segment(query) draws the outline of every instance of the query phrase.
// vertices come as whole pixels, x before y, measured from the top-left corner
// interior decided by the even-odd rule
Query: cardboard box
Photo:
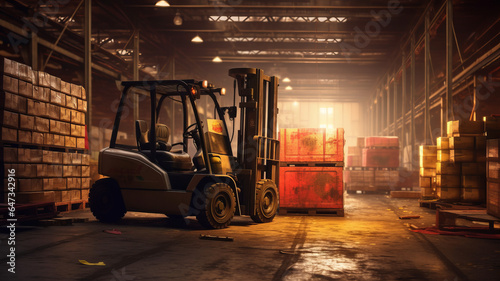
[[[492,161],[488,161],[487,166],[488,166],[487,175],[488,179],[499,180],[500,180],[500,162]]]
[[[456,149],[454,150],[450,150],[450,161],[453,162],[471,162],[475,161],[475,152],[474,150],[470,150],[460,149],[461,150]]]
[[[483,176],[483,178],[486,174],[486,163],[484,162],[474,162],[470,163],[462,163],[461,166],[462,166],[461,173],[463,175],[479,176]]]
[[[439,187],[449,187],[453,188],[455,187],[457,188],[461,186],[461,179],[460,175],[436,175],[436,185]]]
[[[422,177],[431,177],[436,176],[436,169],[430,168],[420,168],[419,175]]]
[[[459,187],[438,187],[437,190],[437,196],[439,199],[451,201],[460,201],[461,199],[461,188]]]
[[[2,127],[2,141],[15,142],[17,142],[18,138],[18,130],[4,127]]]
[[[66,102],[65,96],[63,93],[53,90],[51,90],[50,93],[50,101],[53,105],[54,104],[62,106],[65,106]]]
[[[38,191],[36,192],[20,192],[16,193],[16,203],[24,204],[27,203],[38,203],[51,202],[55,202],[55,193],[52,191]]]
[[[32,139],[31,143],[35,145],[43,145],[45,143],[44,138],[44,133],[36,132],[32,132]]]
[[[499,153],[500,143],[500,139],[488,139],[487,142],[487,153],[486,155],[488,159],[493,158],[499,159]]]
[[[18,63],[15,61],[5,58],[0,58],[0,72],[6,75],[13,77],[18,77],[19,75],[19,63]]]
[[[76,139],[75,137],[65,136],[64,137],[64,146],[70,148],[76,148]]]
[[[29,144],[31,144],[32,137],[32,133],[31,131],[19,130],[18,131],[18,142]]]
[[[485,189],[486,185],[486,179],[485,175],[480,176],[468,175],[462,175],[462,180],[461,187],[466,188],[480,188]]]
[[[40,117],[35,117],[34,124],[34,130],[38,132],[47,133],[50,131],[50,125],[49,119]]]
[[[82,93],[81,86],[73,84],[71,84],[70,87],[70,95],[78,98],[82,98]]]
[[[487,185],[487,212],[488,214],[493,216],[500,217],[500,182],[488,182]]]
[[[461,163],[443,162],[437,162],[436,165],[436,174],[445,175],[459,175],[461,172]]]
[[[50,102],[51,95],[51,91],[50,88],[43,87],[37,86],[39,87],[35,87],[33,93],[33,98],[40,101],[46,102]]]
[[[19,128],[32,131],[34,128],[35,118],[32,116],[21,114],[20,114],[19,118],[20,121]]]
[[[450,149],[449,144],[449,138],[447,137],[438,137],[437,140],[437,149],[440,150],[446,150]]]
[[[437,162],[449,162],[450,160],[450,150],[438,150],[437,153]]]
[[[3,126],[16,129],[19,128],[19,114],[17,113],[5,110],[3,112]]]
[[[485,202],[486,198],[486,190],[483,186],[483,188],[463,188],[461,189],[461,193],[462,201],[467,202]]]
[[[3,147],[3,159],[4,163],[14,163],[18,162],[18,148],[14,147]]]
[[[17,94],[19,90],[19,80],[16,78],[11,77],[9,76],[3,75],[2,81],[0,90],[3,90],[12,93]]]
[[[25,81],[19,80],[18,83],[18,94],[25,97],[32,98],[33,96],[33,85],[30,83]]]
[[[482,121],[449,121],[447,124],[447,131],[448,137],[468,135],[483,135],[484,133],[484,122]]]
[[[475,137],[450,137],[449,140],[449,144],[450,150],[452,149],[456,150],[457,149],[469,149],[473,150],[475,147]]]
[[[61,92],[67,95],[70,95],[71,93],[71,83],[65,82],[66,81],[61,81]]]
[[[73,109],[77,109],[78,105],[77,98],[69,95],[65,95],[66,101],[66,107]]]

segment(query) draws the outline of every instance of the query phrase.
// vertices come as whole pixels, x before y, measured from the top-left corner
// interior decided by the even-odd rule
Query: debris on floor
[[[122,232],[116,229],[105,229],[107,230],[103,230],[103,232],[116,235],[121,235],[122,233]]]
[[[199,236],[199,239],[210,240],[226,241],[230,241],[230,242],[234,241],[234,238],[232,237],[225,237],[209,235],[203,235],[203,234]]]
[[[80,263],[85,265],[94,266],[103,266],[107,265],[103,262],[102,261],[100,262],[94,263],[96,262],[92,263],[85,260],[79,260]]]

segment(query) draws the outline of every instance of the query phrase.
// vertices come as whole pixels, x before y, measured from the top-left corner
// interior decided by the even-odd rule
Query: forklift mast
[[[229,75],[237,80],[238,93],[241,98],[239,106],[240,110],[240,129],[237,136],[238,143],[237,156],[237,160],[239,168],[236,173],[243,186],[243,197],[247,199],[244,205],[248,204],[250,214],[255,214],[256,205],[255,188],[257,182],[263,179],[271,179],[278,187],[279,173],[279,142],[277,139],[277,118],[278,110],[277,106],[278,98],[278,78],[274,76],[268,76],[264,74],[263,70],[254,68],[237,68],[229,70]]]

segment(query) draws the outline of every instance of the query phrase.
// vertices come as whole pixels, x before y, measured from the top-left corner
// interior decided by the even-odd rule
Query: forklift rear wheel
[[[104,222],[114,222],[119,220],[126,214],[126,210],[120,190],[120,189],[116,181],[110,178],[104,178],[106,179],[101,179],[95,182],[90,190],[89,195],[89,202],[90,208],[93,214],[99,221]]]
[[[207,228],[214,228],[218,229],[228,227],[234,215],[236,207],[236,202],[234,192],[228,184],[222,183],[213,184],[205,190],[205,200],[204,207],[197,216],[197,219],[201,225]]]
[[[279,204],[279,197],[277,188],[275,184],[272,180],[267,179],[259,181],[256,186],[256,193],[257,207],[256,214],[250,216],[254,222],[261,223],[271,222],[274,218],[277,212]]]

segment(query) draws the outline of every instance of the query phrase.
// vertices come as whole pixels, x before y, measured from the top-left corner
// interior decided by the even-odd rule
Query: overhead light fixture
[[[285,77],[282,81],[286,83],[288,83],[292,81],[287,77]]]
[[[294,89],[290,86],[286,86],[285,89],[286,90],[292,90]]]
[[[169,7],[170,5],[167,1],[163,0],[156,2],[155,6],[164,7]]]
[[[214,57],[212,60],[212,62],[217,63],[221,63],[222,61],[222,59],[218,56]]]
[[[198,35],[196,35],[196,36],[192,38],[191,42],[196,43],[203,43],[203,39]]]
[[[177,11],[175,16],[173,20],[174,25],[180,26],[181,24],[182,26],[183,20],[180,13]]]

